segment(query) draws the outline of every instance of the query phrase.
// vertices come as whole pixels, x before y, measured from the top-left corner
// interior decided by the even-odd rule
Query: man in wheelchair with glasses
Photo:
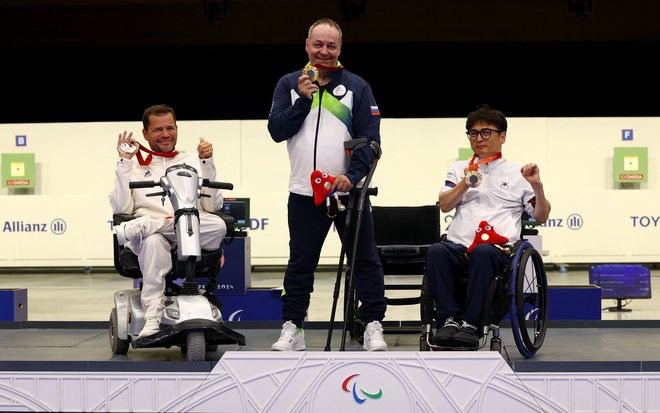
[[[435,302],[435,310],[439,328],[433,338],[433,344],[440,347],[452,347],[475,348],[479,346],[481,321],[484,300],[491,280],[510,264],[510,246],[520,239],[522,231],[522,215],[524,210],[539,223],[545,223],[552,207],[545,196],[538,166],[532,162],[521,166],[502,157],[501,149],[506,140],[507,120],[501,111],[482,105],[468,115],[466,123],[467,136],[474,154],[472,159],[459,161],[453,164],[439,196],[440,210],[445,213],[455,209],[453,219],[448,228],[445,241],[430,246],[426,260],[426,274],[428,286]],[[456,279],[467,278],[466,295],[464,305],[455,296]]]

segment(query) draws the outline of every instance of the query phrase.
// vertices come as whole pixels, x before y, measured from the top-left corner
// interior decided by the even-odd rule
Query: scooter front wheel
[[[191,331],[186,334],[186,343],[184,347],[182,347],[182,352],[187,361],[204,361],[205,357],[206,347],[205,335],[203,331]]]
[[[118,320],[117,311],[114,307],[111,312],[109,323],[109,334],[110,344],[113,354],[119,354],[123,355],[127,354],[129,347],[129,340],[124,340],[118,337]]]

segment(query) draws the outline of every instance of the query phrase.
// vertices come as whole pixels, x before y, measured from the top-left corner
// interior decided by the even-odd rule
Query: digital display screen
[[[600,287],[602,292],[602,299],[642,299],[651,298],[651,287],[650,270],[647,266],[639,264],[598,264],[589,266],[589,283]]]
[[[235,218],[235,227],[245,229],[250,227],[250,198],[224,198],[224,203],[221,211],[228,214]]]

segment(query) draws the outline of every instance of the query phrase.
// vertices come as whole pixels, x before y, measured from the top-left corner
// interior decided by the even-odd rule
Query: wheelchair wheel
[[[109,334],[110,344],[113,354],[119,354],[123,355],[127,354],[129,347],[129,340],[120,339],[117,334],[118,330],[118,320],[117,311],[114,307],[111,312],[109,323]]]
[[[543,263],[540,255],[529,242],[523,241],[513,260],[510,287],[510,315],[514,339],[521,354],[526,358],[531,358],[540,349],[545,337],[547,326],[547,279]]]

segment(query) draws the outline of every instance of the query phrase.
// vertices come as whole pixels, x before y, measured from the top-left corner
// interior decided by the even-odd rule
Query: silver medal
[[[137,146],[134,145],[128,142],[125,142],[120,145],[119,149],[123,152],[127,154],[131,154],[137,151]]]

